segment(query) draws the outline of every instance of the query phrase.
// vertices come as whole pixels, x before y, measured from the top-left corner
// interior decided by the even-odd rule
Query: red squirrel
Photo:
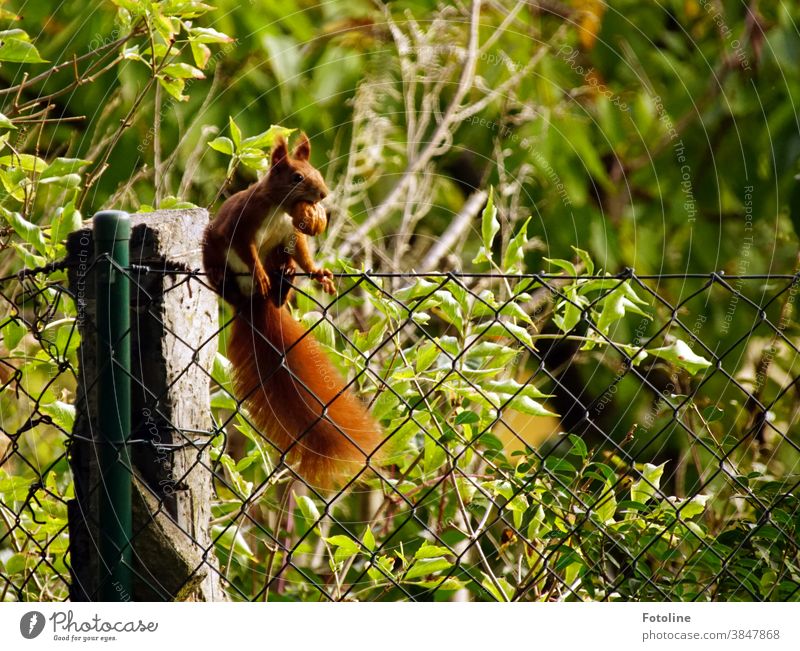
[[[327,215],[319,203],[329,192],[318,170],[309,163],[310,144],[304,133],[291,156],[285,139],[279,139],[272,152],[269,172],[263,179],[227,199],[205,231],[202,248],[203,264],[210,284],[236,311],[226,350],[234,370],[234,391],[247,407],[254,423],[306,480],[324,487],[338,484],[369,463],[380,441],[379,428],[360,401],[345,386],[345,382],[306,328],[293,319],[285,305],[291,294],[290,282],[298,265],[320,284],[327,293],[335,294],[331,271],[317,266],[311,256],[305,234],[317,235],[327,228]]]

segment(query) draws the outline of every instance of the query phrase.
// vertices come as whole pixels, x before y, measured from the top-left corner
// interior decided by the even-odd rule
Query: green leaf
[[[233,525],[224,526],[220,524],[212,526],[212,537],[216,542],[217,545],[221,545],[224,549],[232,551],[244,556],[251,560],[255,560],[253,553],[246,541],[240,527]]]
[[[40,405],[41,412],[50,416],[54,424],[67,432],[71,432],[73,428],[75,416],[75,405],[59,401],[55,401],[50,403]]]
[[[215,355],[212,368],[212,379],[222,386],[226,386],[230,384],[231,380],[232,366],[228,359],[218,352]]]
[[[696,495],[679,507],[681,518],[691,518],[703,513],[705,509],[707,501],[710,499],[710,495],[700,494]]]
[[[16,129],[16,128],[10,119],[2,113],[0,113],[0,128],[11,129]]]
[[[413,284],[399,289],[394,294],[394,299],[399,302],[403,303],[407,303],[413,299],[431,294],[439,285],[423,278],[418,278]]]
[[[463,332],[463,318],[459,304],[449,291],[445,290],[439,290],[434,294],[439,300],[438,308],[441,312],[441,314],[447,322],[455,326],[459,332]]]
[[[420,548],[415,552],[414,559],[419,560],[439,557],[453,554],[450,549],[444,547],[430,544],[424,540]]]
[[[534,343],[528,331],[524,328],[508,321],[495,321],[484,330],[481,330],[482,335],[486,337],[501,337],[514,339],[534,349]]]
[[[414,357],[414,361],[416,372],[420,373],[426,370],[438,357],[440,353],[440,350],[433,341],[429,341],[417,349]]]
[[[236,150],[238,150],[240,146],[241,142],[241,130],[235,122],[232,117],[229,117],[229,128],[231,133],[231,137]]]
[[[514,594],[514,588],[504,577],[496,577],[496,584],[489,576],[482,572],[484,578],[481,582],[481,585],[499,602],[509,602]]]
[[[199,0],[167,0],[160,3],[163,8],[162,10],[166,15],[188,19],[198,18],[214,8],[210,5],[204,3]],[[183,23],[186,28],[189,23]]]
[[[552,394],[546,394],[530,383],[522,384],[510,378],[501,380],[493,380],[486,383],[486,388],[490,391],[499,393],[524,395],[534,399],[542,399],[554,397]]]
[[[556,326],[563,332],[567,333],[577,326],[582,317],[583,311],[590,302],[588,298],[579,294],[576,286],[565,288],[564,292],[568,300],[562,300],[558,305],[556,309],[556,314],[553,320]]]
[[[500,229],[500,225],[497,219],[497,210],[494,204],[493,197],[493,188],[490,188],[488,199],[482,214],[482,225],[481,229],[482,235],[482,247],[477,256],[473,259],[473,263],[490,262],[492,258],[492,246],[495,236]]]
[[[442,557],[434,557],[430,558],[416,559],[406,573],[404,578],[407,580],[424,577],[434,573],[450,569],[453,563]]]
[[[498,304],[492,291],[484,288],[478,295],[478,297],[473,300],[472,307],[472,316],[475,317],[493,315],[498,308]]]
[[[26,40],[18,38],[9,38],[3,37],[0,46],[0,61],[5,61],[17,63],[43,63],[47,61],[41,57],[35,46]]]
[[[529,315],[524,311],[520,305],[512,301],[507,303],[500,309],[499,314],[505,316],[511,316],[533,326],[533,322]]]
[[[466,584],[452,576],[447,578],[438,578],[409,582],[410,584],[431,590],[452,591],[462,590]]]
[[[20,168],[28,172],[36,172],[41,173],[45,171],[48,166],[47,162],[36,156],[22,153],[24,154],[13,154],[0,157],[0,165],[11,168],[14,167]]]
[[[360,545],[347,536],[343,535],[336,535],[325,539],[326,542],[336,547],[334,554],[334,563],[341,563],[349,559],[360,551]]]
[[[553,412],[552,412],[538,402],[525,395],[518,395],[513,398],[509,404],[511,408],[525,414],[537,416],[558,416]]]
[[[2,336],[4,345],[9,352],[13,351],[24,336],[27,334],[28,330],[26,326],[21,322],[15,319],[11,319],[2,326]]]
[[[369,351],[382,341],[387,332],[386,321],[383,319],[379,319],[372,326],[367,334],[363,347],[358,348],[364,352]]]
[[[385,555],[381,555],[373,562],[368,565],[367,573],[372,580],[376,582],[385,581],[387,576],[389,577],[393,576],[393,569],[394,563],[393,559]]]
[[[239,160],[247,166],[255,170],[264,171],[269,168],[269,163],[264,152],[262,150],[251,148],[241,149],[239,153]]]
[[[602,523],[609,523],[613,522],[617,506],[617,501],[614,492],[614,482],[608,481],[605,486],[598,501],[594,506],[593,511]]]
[[[379,422],[396,414],[400,400],[396,394],[384,390],[372,404],[372,416]]]
[[[299,495],[294,494],[294,498],[309,529],[318,525],[321,516],[317,507],[313,500],[309,497],[304,495],[297,496]]]
[[[6,572],[10,575],[18,574],[26,570],[27,560],[25,554],[18,553],[10,556],[5,563]]]
[[[608,335],[611,325],[625,316],[628,311],[633,312],[643,317],[650,318],[650,315],[645,312],[632,300],[631,295],[632,291],[627,286],[627,284],[623,284],[611,291],[603,298],[598,302],[602,306],[600,315],[597,321],[597,329],[603,334]],[[634,294],[632,299],[640,300]]]
[[[571,452],[584,460],[588,455],[588,450],[586,444],[581,437],[573,434],[569,434],[568,437],[572,444]]]
[[[658,466],[646,462],[641,472],[642,478],[632,483],[631,488],[631,499],[632,501],[644,504],[655,494],[660,487],[660,481],[663,474],[666,462]]]
[[[30,37],[25,30],[18,28],[11,28],[13,29],[0,30],[0,41],[1,41],[7,38],[16,38],[23,41],[30,42]],[[19,18],[14,19],[19,21]]]
[[[0,495],[8,502],[14,502],[24,500],[29,496],[31,479],[19,476],[9,476],[4,470],[0,469]]]
[[[456,425],[467,424],[477,423],[480,419],[479,415],[472,411],[467,410],[459,412],[456,417],[454,422]]]
[[[586,270],[586,275],[593,275],[595,267],[594,268],[594,263],[589,254],[589,253],[582,249],[572,246],[572,248],[583,262]]]
[[[113,4],[128,11],[135,16],[142,15],[146,10],[146,6],[144,0],[112,0]]]
[[[445,463],[447,456],[445,449],[445,444],[437,439],[431,432],[424,436],[424,451],[423,462],[426,473],[432,473],[440,468]]]
[[[336,547],[354,551],[354,553],[360,550],[359,544],[348,536],[344,535],[335,535],[324,539],[328,543]]]
[[[165,66],[161,69],[161,73],[167,76],[178,79],[204,79],[205,77],[204,73],[199,69],[187,63],[172,63]]]
[[[158,79],[159,84],[175,99],[182,102],[188,100],[189,96],[183,93],[185,86],[185,80],[180,78],[166,77],[159,74]]]
[[[759,589],[760,593],[763,597],[767,597],[774,589],[779,575],[773,570],[767,570],[761,577],[759,584]]]
[[[503,269],[508,273],[517,273],[522,271],[524,256],[524,248],[528,241],[527,230],[532,217],[528,217],[515,236],[511,239],[506,248],[503,260]]]
[[[374,551],[376,546],[376,542],[373,534],[369,525],[366,530],[362,539],[362,543],[366,549],[370,551]]]
[[[209,147],[224,154],[229,155],[233,155],[234,149],[234,144],[229,138],[225,137],[218,137],[208,143]]]
[[[323,313],[316,311],[310,311],[303,314],[302,319],[303,324],[306,325],[309,330],[313,330],[315,338],[320,343],[332,349],[336,348],[336,331],[334,326]]]
[[[41,178],[60,177],[72,174],[80,173],[85,166],[89,165],[92,161],[76,158],[65,158],[59,157],[52,161],[42,172]]]
[[[634,366],[641,364],[648,356],[647,351],[638,346],[619,343],[616,343],[617,347],[630,356],[631,362]]]
[[[46,260],[44,256],[37,255],[33,253],[26,248],[15,242],[11,244],[25,267],[30,268],[40,267],[45,264]]]
[[[236,400],[229,392],[222,390],[212,392],[210,399],[210,406],[215,409],[228,409],[232,411],[236,411],[238,407]]]
[[[578,274],[577,270],[573,263],[567,260],[559,259],[544,258],[542,259],[552,265],[562,269],[567,272],[567,276],[577,276]]]
[[[717,421],[722,419],[724,415],[724,411],[716,406],[712,405],[703,409],[702,414],[703,418],[709,423]]]
[[[545,514],[543,505],[539,504],[533,507],[532,517],[527,529],[527,536],[530,541],[537,541],[541,536],[545,522]]]
[[[31,245],[40,255],[45,255],[46,251],[46,242],[40,227],[24,219],[20,213],[10,211],[0,208],[0,213],[4,216],[15,232],[25,243]]]
[[[271,125],[267,130],[257,135],[246,138],[242,143],[243,147],[255,149],[271,149],[279,137],[287,138],[296,130],[276,125]]]
[[[211,56],[211,51],[208,45],[190,40],[190,47],[193,60],[196,66],[201,69],[205,68]]]
[[[557,457],[551,456],[545,459],[544,464],[545,468],[551,473],[566,475],[571,478],[575,475],[577,471],[574,465],[565,459]]]
[[[39,183],[43,185],[55,185],[67,188],[74,188],[80,185],[82,180],[80,174],[67,174],[67,175],[55,177],[44,177],[39,180]]]
[[[157,10],[150,12],[151,21],[156,30],[163,40],[163,41],[168,43],[173,41],[173,38],[178,30],[176,26],[180,22],[176,20],[174,21]],[[151,7],[158,7],[157,4],[151,3]]]
[[[652,349],[646,349],[649,354],[670,362],[694,375],[700,371],[711,366],[711,362],[707,360],[703,357],[694,353],[688,345],[683,340],[677,340],[669,346]]]
[[[226,43],[233,42],[234,39],[227,35],[221,32],[211,28],[195,27],[190,27],[188,30],[191,42],[202,43]]]

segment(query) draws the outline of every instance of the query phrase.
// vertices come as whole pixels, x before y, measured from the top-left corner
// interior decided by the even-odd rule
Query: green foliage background
[[[67,0],[60,2],[4,2],[0,15],[0,215],[3,221],[0,277],[62,259],[64,237],[100,208],[139,210],[194,205],[216,208],[224,197],[257,179],[278,126],[306,131],[313,139],[312,159],[335,190],[334,225],[319,257],[338,270],[417,270],[476,193],[494,188],[492,206],[474,214],[429,270],[615,272],[630,266],[640,273],[797,273],[797,185],[800,133],[794,99],[800,99],[800,10],[789,3],[758,3],[695,0],[531,3],[487,3],[481,7],[473,71],[470,65],[470,7],[432,2],[339,2]],[[734,507],[734,486],[702,476],[707,454],[682,481],[670,479],[669,495],[689,500],[693,487],[709,485],[710,504],[689,501],[682,520],[665,495],[621,484],[628,474],[660,490],[660,458],[632,467],[566,435],[558,463],[531,484],[529,473],[545,469],[531,448],[512,458],[489,434],[478,447],[511,476],[487,478],[485,462],[466,458],[462,472],[481,486],[465,505],[458,486],[443,488],[421,520],[438,526],[462,517],[461,534],[443,530],[448,545],[457,546],[481,509],[495,509],[529,540],[502,541],[503,519],[489,535],[476,576],[462,574],[449,551],[417,525],[376,534],[362,525],[330,530],[321,502],[302,494],[295,499],[296,529],[310,541],[299,553],[331,556],[328,564],[310,560],[306,570],[339,597],[380,598],[403,598],[393,582],[410,585],[419,598],[448,598],[464,589],[476,598],[738,598],[797,598],[796,508],[786,506],[777,530],[742,538],[763,514],[756,505]],[[75,362],[75,307],[51,289],[45,299],[56,308],[46,324],[35,320],[36,307],[17,296],[3,308],[3,431],[17,434],[0,443],[3,454],[15,446],[38,463],[29,469],[13,455],[0,471],[2,506],[0,563],[6,576],[34,577],[20,593],[5,588],[3,598],[63,598],[66,548],[63,501],[71,496],[64,444],[71,422],[74,382],[58,365]],[[580,305],[592,304],[593,325],[619,345],[615,353],[583,331],[575,387],[609,386],[621,362],[620,351],[638,355],[635,325],[645,316],[652,334],[671,312],[632,284],[597,284],[568,283],[563,288]],[[765,349],[773,350],[763,395],[776,398],[796,373],[795,351],[758,328],[758,313],[741,301],[730,317],[729,293],[711,293],[683,307],[704,342],[737,351],[724,362],[731,374],[753,371]],[[242,597],[263,596],[263,568],[281,562],[255,531],[228,517],[264,476],[265,451],[240,421],[247,440],[242,459],[229,457],[221,438],[214,454],[242,493],[221,496],[215,516],[221,560]],[[386,284],[434,315],[430,339],[394,342],[407,359],[428,359],[429,367],[382,358],[380,369],[409,401],[421,393],[412,380],[433,382],[448,335],[463,346],[486,316],[470,297],[452,286],[437,294]],[[521,353],[533,331],[525,288],[506,284],[489,301],[516,337],[474,363],[497,372],[481,378],[482,388],[510,398],[507,356]],[[687,416],[689,427],[706,432],[731,455],[743,429],[741,395],[717,377]],[[491,428],[493,407],[456,382],[424,408],[449,446],[453,432]],[[777,443],[770,464],[744,451],[736,471],[753,490],[793,497],[797,446]],[[449,461],[418,433],[406,433],[404,453],[393,459],[412,489],[447,471]],[[368,350],[374,336],[401,317],[377,292],[341,304],[341,327],[357,329],[351,311],[373,304],[356,335]],[[617,400],[636,405],[623,415],[609,407],[602,425],[619,442],[654,406],[634,380],[624,379]],[[610,594],[602,565],[610,560],[597,524],[615,529],[620,547],[634,551],[637,569]],[[695,367],[675,351],[680,334],[648,343],[649,355],[687,386],[709,368],[706,358]],[[562,301],[539,323],[544,333],[573,336],[579,315]],[[748,545],[735,580],[702,590],[738,545]],[[572,493],[583,491],[601,518],[584,520],[585,537],[564,535],[577,521]],[[546,381],[513,407],[546,417],[553,384]],[[13,523],[33,479],[44,476],[38,516],[22,510],[27,536]],[[673,306],[701,287],[692,282],[658,284],[655,290]],[[796,342],[797,329],[785,297],[767,308],[772,322],[789,319],[781,334]],[[293,576],[278,598],[318,598],[307,576]],[[756,302],[779,285],[751,282],[735,287]],[[691,441],[669,429],[674,458],[693,451]],[[341,504],[343,521],[360,522],[358,495]],[[656,525],[667,526],[671,535],[636,555]],[[796,435],[796,416],[790,404],[773,416]],[[276,488],[263,496],[264,518],[276,509]],[[51,419],[29,429],[31,404]],[[330,353],[344,356],[342,342],[330,335]],[[216,396],[215,414],[230,408],[223,393]],[[460,117],[438,131],[454,104]],[[341,361],[346,370],[359,365],[358,356]],[[391,546],[372,553],[391,532]],[[223,358],[216,378],[226,386]],[[550,568],[539,577],[543,552]]]

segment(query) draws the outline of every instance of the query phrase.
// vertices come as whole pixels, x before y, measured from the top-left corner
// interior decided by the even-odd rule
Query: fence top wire
[[[616,278],[636,278],[644,280],[716,279],[721,280],[800,280],[800,271],[790,274],[785,273],[733,274],[720,270],[706,272],[680,273],[637,273],[633,267],[627,267],[617,273],[595,274],[567,274],[563,272],[551,272],[541,271],[524,273],[447,271],[413,272],[375,271],[369,268],[363,271],[333,272],[336,278],[358,278],[368,276],[379,278],[442,278],[446,277],[472,279],[482,278],[497,279],[593,280]],[[136,264],[129,265],[124,271],[151,274],[206,276],[201,268],[188,268],[185,264],[158,259],[150,261],[141,260]],[[79,267],[78,263],[61,260],[37,267],[26,268],[0,278],[0,284],[37,275],[48,275],[54,272]],[[296,278],[308,278],[309,274],[297,271]]]

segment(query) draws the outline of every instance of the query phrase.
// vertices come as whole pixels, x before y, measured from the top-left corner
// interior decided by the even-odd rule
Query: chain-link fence
[[[321,298],[308,279],[297,277],[293,313],[314,336],[382,427],[381,453],[345,485],[332,491],[305,482],[266,433],[257,430],[232,388],[226,345],[232,313],[223,305],[216,325],[216,302],[198,269],[145,255],[114,271],[130,281],[132,363],[123,371],[133,387],[127,443],[108,443],[94,421],[97,382],[108,366],[86,342],[97,333],[92,274],[101,260],[75,250],[66,268],[35,270],[2,280],[2,435],[0,439],[0,594],[3,600],[86,598],[221,598],[255,600],[796,600],[800,597],[798,478],[798,348],[794,315],[798,275],[726,276],[720,273],[644,276],[630,270],[611,276],[564,261],[562,274],[386,274],[346,270],[336,276],[337,296]],[[103,555],[108,524],[96,509],[109,484],[101,461],[109,448],[133,479],[132,515],[121,514],[112,526],[131,518],[129,539]],[[133,576],[126,584],[109,564],[121,566]]]

